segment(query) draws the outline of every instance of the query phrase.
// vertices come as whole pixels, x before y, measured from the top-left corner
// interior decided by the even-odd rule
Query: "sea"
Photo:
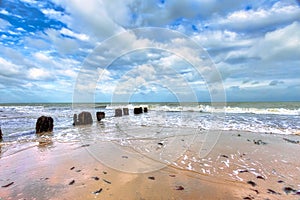
[[[236,103],[232,102],[224,104],[200,103],[176,103],[130,103],[126,104],[116,103],[112,104],[108,103],[98,103],[79,106],[75,106],[70,103],[48,103],[26,104],[0,104],[0,124],[3,135],[3,141],[6,142],[34,140],[37,137],[35,133],[35,124],[39,116],[51,116],[54,120],[54,130],[51,137],[61,141],[67,141],[78,140],[84,136],[81,135],[84,130],[78,131],[78,127],[73,127],[73,114],[78,114],[83,111],[87,111],[91,113],[94,121],[93,128],[105,132],[105,136],[101,135],[101,138],[109,139],[123,137],[122,131],[122,127],[130,128],[131,131],[140,127],[152,127],[158,133],[158,129],[169,128],[194,128],[195,130],[246,131],[262,134],[266,133],[273,134],[299,134],[300,130],[300,102],[242,102]],[[129,116],[115,117],[115,108],[129,108]],[[136,107],[148,108],[148,112],[138,115],[133,115],[133,109]],[[99,111],[105,112],[106,118],[97,123],[96,114]],[[156,136],[150,133],[142,135],[146,137]],[[136,136],[131,134],[132,138]]]

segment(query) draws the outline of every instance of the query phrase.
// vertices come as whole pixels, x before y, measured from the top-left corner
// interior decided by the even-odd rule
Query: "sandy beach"
[[[37,141],[29,143],[1,143],[0,174],[0,197],[5,200],[12,199],[299,199],[300,178],[300,161],[297,156],[300,149],[299,136],[290,136],[245,132],[223,131],[217,143],[209,155],[203,158],[199,158],[196,151],[197,139],[193,142],[189,149],[177,160],[169,165],[158,170],[146,173],[127,173],[108,167],[92,156],[89,150],[94,145],[100,145],[96,142],[92,143],[74,142],[63,143],[56,141]],[[129,160],[129,154],[121,157],[115,157],[116,161]],[[111,157],[115,156],[112,151]]]

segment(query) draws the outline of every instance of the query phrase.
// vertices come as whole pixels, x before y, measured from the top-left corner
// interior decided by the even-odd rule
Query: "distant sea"
[[[56,139],[64,141],[73,140],[78,140],[80,136],[77,128],[72,126],[73,120],[73,114],[83,111],[87,111],[91,112],[95,123],[91,125],[107,132],[116,132],[118,129],[111,128],[119,125],[126,124],[133,127],[141,126],[164,127],[187,127],[202,130],[223,130],[246,131],[260,133],[285,134],[299,134],[300,130],[300,102],[252,102],[232,103],[226,103],[226,106],[213,106],[209,103],[140,103],[120,104],[96,103],[91,109],[91,106],[72,108],[72,104],[68,103],[34,104],[0,104],[0,124],[5,142],[33,140],[35,137],[35,124],[38,117],[43,115],[50,116],[54,119],[54,128],[53,135]],[[114,117],[116,108],[125,108],[129,108],[130,116]],[[149,112],[139,115],[134,115],[133,112],[134,107],[147,107]],[[96,111],[102,111],[106,113],[106,118],[101,121],[101,123],[96,122]],[[106,134],[108,138],[112,134]]]

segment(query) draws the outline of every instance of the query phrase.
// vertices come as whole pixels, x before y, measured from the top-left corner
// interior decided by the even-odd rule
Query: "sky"
[[[213,0],[124,0],[120,1],[104,0],[56,0],[46,1],[24,0],[0,0],[0,103],[61,102],[88,101],[106,102],[129,101],[210,101],[223,99],[229,101],[300,101],[300,2],[295,0],[278,1],[274,0],[259,1]]]

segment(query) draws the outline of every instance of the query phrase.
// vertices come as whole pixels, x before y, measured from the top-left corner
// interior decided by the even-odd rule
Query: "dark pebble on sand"
[[[122,156],[122,158],[128,159],[128,156]]]
[[[220,157],[229,158],[227,155],[220,155]]]
[[[101,187],[100,189],[92,193],[97,195],[102,192],[103,189]]]
[[[240,170],[239,173],[241,173],[250,172],[246,169],[242,169],[244,170]]]
[[[81,172],[81,170],[76,170],[76,172]]]
[[[175,189],[178,190],[184,190],[184,187],[182,186],[175,186]]]
[[[103,179],[104,182],[108,184],[111,184],[111,182],[105,179]]]
[[[163,144],[164,143],[160,142],[157,144],[163,146]]]
[[[98,181],[100,179],[96,176],[91,178],[95,179],[94,180]]]
[[[267,189],[268,192],[266,193],[275,194],[281,194],[279,193],[278,193],[275,191],[271,189]]]
[[[242,135],[240,134],[236,135],[239,137]]]
[[[73,181],[69,182],[69,185],[73,185],[75,182],[75,180],[71,180]]]
[[[284,181],[280,180],[276,181],[279,183],[284,183]]]
[[[5,188],[10,186],[15,183],[13,182],[11,182],[7,184],[2,186],[2,188]]]
[[[256,140],[258,141],[254,140],[253,139],[254,144],[259,145],[266,145],[268,143],[261,141],[263,140]]]
[[[168,175],[171,177],[176,177],[176,175]]]
[[[265,178],[259,175],[255,178],[265,180]]]
[[[242,199],[247,200],[252,200],[252,198],[250,197],[245,197]]]
[[[255,192],[257,193],[255,194],[259,194],[259,191],[255,189],[250,189]]]
[[[85,145],[81,145],[81,147],[87,147],[91,145],[89,144],[83,144]]]
[[[155,180],[155,177],[151,176],[149,177],[148,178],[148,179],[153,180]]]
[[[288,194],[292,192],[296,192],[296,190],[290,187],[284,187],[283,189],[286,194]]]
[[[105,171],[103,171],[103,174],[107,174],[107,172]]]
[[[252,181],[247,181],[247,183],[254,187],[256,186],[256,183]]]
[[[72,170],[76,168],[74,166],[69,169]]]

